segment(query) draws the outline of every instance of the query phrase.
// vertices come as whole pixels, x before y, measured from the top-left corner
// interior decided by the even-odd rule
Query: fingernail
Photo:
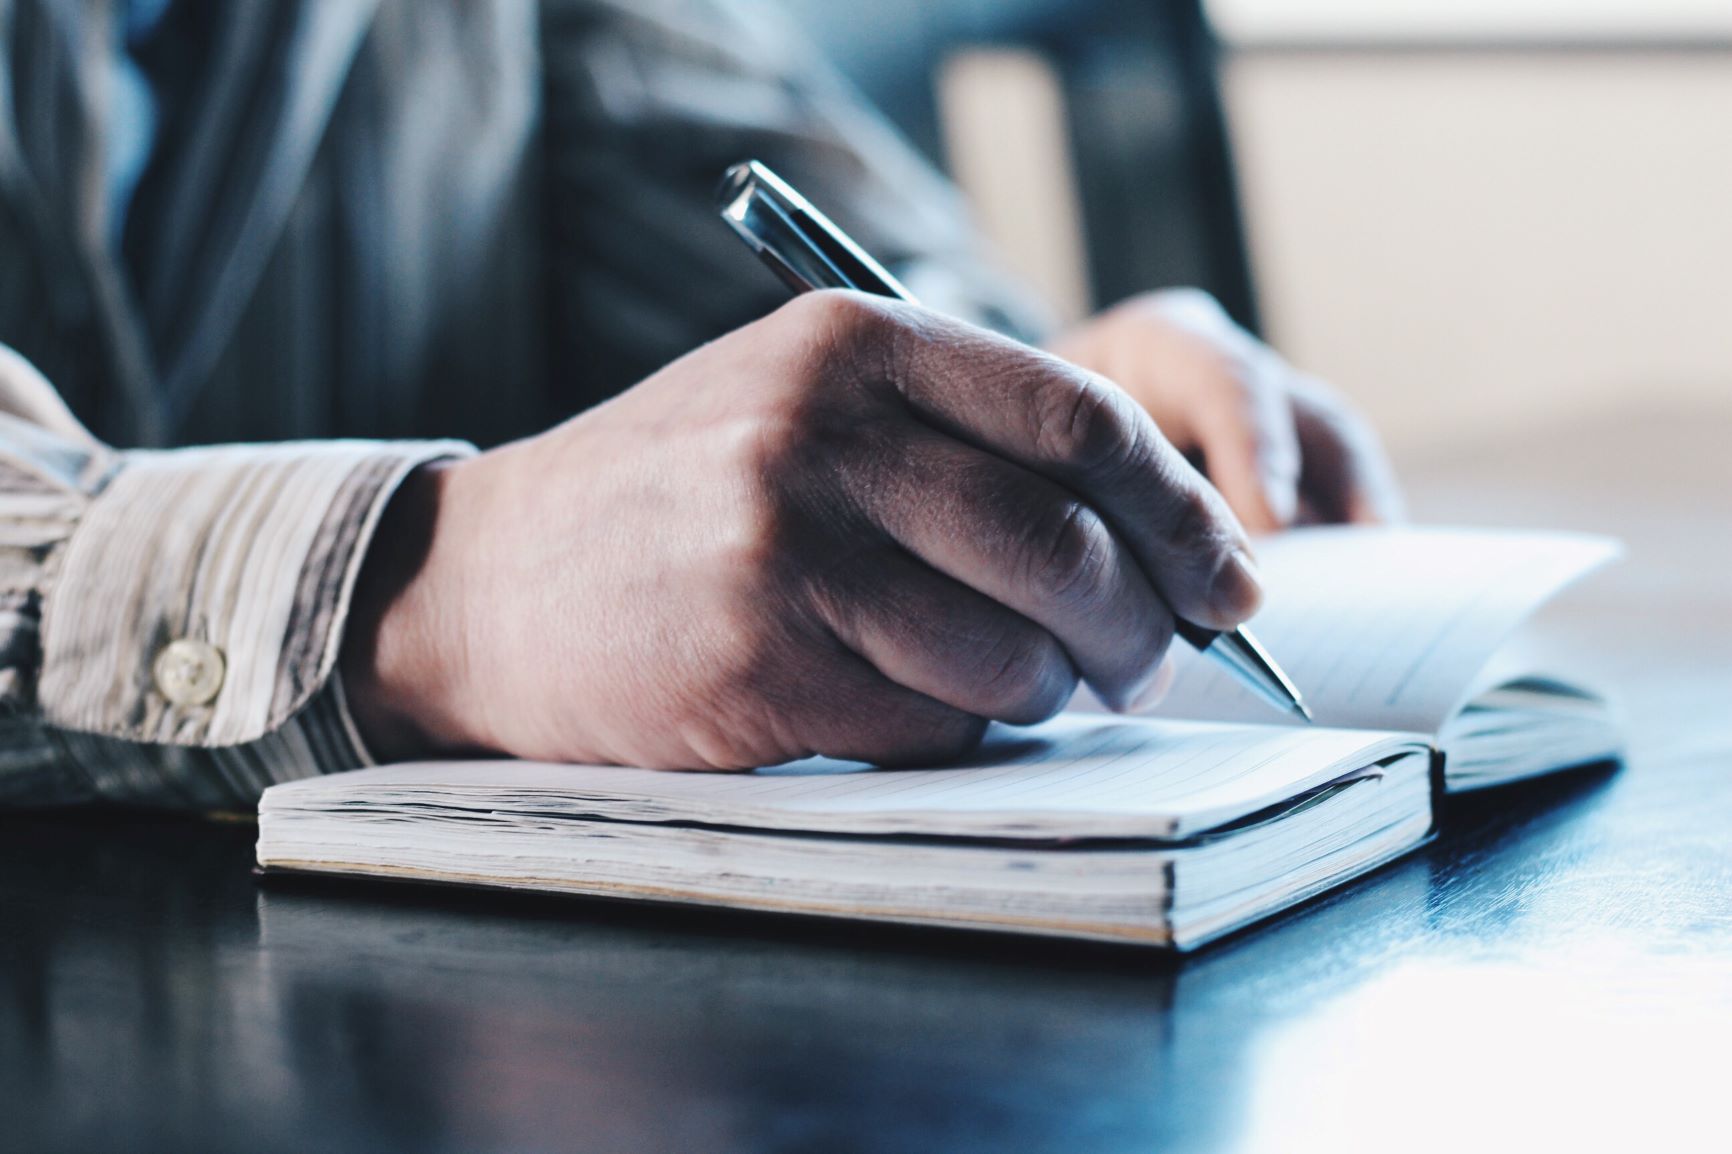
[[[1148,684],[1132,699],[1125,711],[1132,713],[1142,713],[1153,709],[1161,703],[1170,691],[1175,679],[1174,667],[1170,661],[1163,661]]]
[[[1216,573],[1211,591],[1210,604],[1222,622],[1239,622],[1253,615],[1261,603],[1263,594],[1260,576],[1254,561],[1244,549],[1234,551]]]

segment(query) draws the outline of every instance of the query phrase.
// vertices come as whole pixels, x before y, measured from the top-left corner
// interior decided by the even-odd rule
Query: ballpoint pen
[[[826,288],[851,289],[918,303],[902,284],[783,180],[756,160],[729,167],[716,194],[722,216],[757,255],[795,294]],[[1233,678],[1277,709],[1309,722],[1313,718],[1296,687],[1248,630],[1214,631],[1181,619],[1176,622],[1176,633],[1201,653],[1219,663]]]

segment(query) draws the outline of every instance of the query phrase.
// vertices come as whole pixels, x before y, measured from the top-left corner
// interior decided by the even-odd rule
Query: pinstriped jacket
[[[0,0],[0,803],[51,804],[100,799],[195,807],[247,805],[272,781],[367,763],[333,675],[351,587],[384,502],[415,465],[534,431],[614,393],[685,350],[776,306],[782,291],[714,220],[710,191],[726,164],[753,155],[784,171],[932,302],[1002,325],[1027,314],[977,257],[953,192],[757,3],[710,0],[177,0],[156,63],[172,78],[159,137],[116,244],[107,180],[117,0]]]

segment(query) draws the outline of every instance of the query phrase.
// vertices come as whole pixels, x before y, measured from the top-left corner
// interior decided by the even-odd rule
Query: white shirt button
[[[215,698],[222,687],[226,670],[225,659],[220,649],[205,642],[188,639],[178,639],[163,647],[153,665],[154,679],[158,689],[172,704],[184,706],[198,706],[207,704]]]

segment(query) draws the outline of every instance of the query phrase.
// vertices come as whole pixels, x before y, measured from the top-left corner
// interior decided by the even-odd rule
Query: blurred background
[[[876,0],[871,5],[788,0],[795,14],[851,78],[960,183],[1005,262],[1068,318],[1153,285],[1199,283],[1301,365],[1354,395],[1406,462],[1529,431],[1565,429],[1576,418],[1732,409],[1732,3],[1721,0]]]

